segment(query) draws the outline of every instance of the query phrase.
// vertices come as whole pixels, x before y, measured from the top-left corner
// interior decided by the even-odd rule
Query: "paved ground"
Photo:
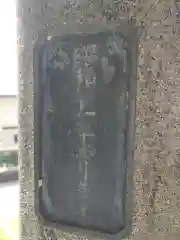
[[[1,184],[0,185],[0,229],[3,229],[7,234],[12,236],[13,234],[13,240],[18,239],[18,230],[19,210],[19,186],[18,182],[13,182],[15,183]]]
[[[17,216],[19,213],[19,185],[16,181],[16,183],[2,184],[0,184],[0,223],[2,218],[4,219]]]

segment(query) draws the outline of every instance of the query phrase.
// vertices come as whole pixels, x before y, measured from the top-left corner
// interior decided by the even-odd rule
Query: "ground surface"
[[[0,240],[9,240],[13,239],[14,240],[19,239],[18,236],[18,225],[19,205],[19,185],[16,181],[15,183],[1,184],[0,185]],[[2,237],[3,234],[3,239]]]

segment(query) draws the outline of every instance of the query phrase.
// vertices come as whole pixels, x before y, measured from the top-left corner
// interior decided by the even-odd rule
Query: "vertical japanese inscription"
[[[88,188],[88,163],[95,154],[96,150],[93,144],[96,136],[92,129],[91,122],[93,122],[96,114],[95,109],[93,109],[93,101],[95,100],[96,82],[96,74],[94,70],[93,65],[97,60],[97,48],[95,44],[93,45],[81,45],[77,48],[74,49],[73,64],[73,68],[75,72],[77,87],[77,101],[79,104],[79,111],[78,116],[79,120],[78,122],[79,128],[78,126],[78,131],[80,138],[80,145],[78,157],[78,167],[80,179],[79,180],[79,186],[78,190],[80,191],[81,195],[80,200],[81,198],[81,212],[82,216],[86,215],[87,208]]]
[[[109,33],[92,34],[88,36],[71,36],[68,38],[56,38],[50,42],[44,54],[45,72],[43,79],[44,96],[43,97],[44,104],[43,115],[43,140],[42,144],[43,158],[44,180],[47,184],[48,193],[44,198],[46,202],[48,198],[53,207],[46,212],[51,215],[54,220],[89,228],[112,232],[123,228],[124,220],[123,211],[124,205],[125,164],[124,152],[125,144],[125,128],[128,84],[127,63],[127,54],[126,41],[120,36],[114,33],[108,32]],[[47,105],[51,105],[51,115],[47,109]]]

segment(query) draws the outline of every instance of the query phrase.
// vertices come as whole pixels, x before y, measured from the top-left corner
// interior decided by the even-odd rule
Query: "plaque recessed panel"
[[[45,218],[57,223],[113,234],[118,232],[125,227],[126,170],[126,149],[128,102],[131,54],[128,39],[117,31],[106,31],[97,33],[85,34],[77,34],[65,36],[53,37],[49,40],[46,40],[39,50],[38,56],[39,72],[40,112],[39,117],[39,125],[41,137],[40,148],[40,168],[42,184],[40,194],[40,204],[41,213]]]

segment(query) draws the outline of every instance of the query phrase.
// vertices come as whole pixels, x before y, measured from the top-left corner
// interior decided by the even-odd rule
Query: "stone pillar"
[[[111,0],[83,0],[72,0],[68,1],[52,0],[19,0],[17,12],[19,27],[19,62],[20,116],[20,190],[21,240],[59,239],[63,238],[67,239],[78,238],[78,236],[63,233],[58,230],[44,227],[37,219],[34,210],[34,183],[33,179],[34,173],[34,151],[33,138],[34,134],[33,117],[33,49],[34,43],[43,31],[48,31],[62,21],[69,25],[72,21],[91,23],[91,22],[112,21],[134,17],[139,27],[139,47],[138,70],[136,131],[135,152],[134,184],[135,182],[134,195],[133,229],[131,235],[128,239],[136,240],[161,239],[168,240],[180,240],[180,150],[179,146],[180,140],[180,63],[179,5],[178,1],[170,0]]]

